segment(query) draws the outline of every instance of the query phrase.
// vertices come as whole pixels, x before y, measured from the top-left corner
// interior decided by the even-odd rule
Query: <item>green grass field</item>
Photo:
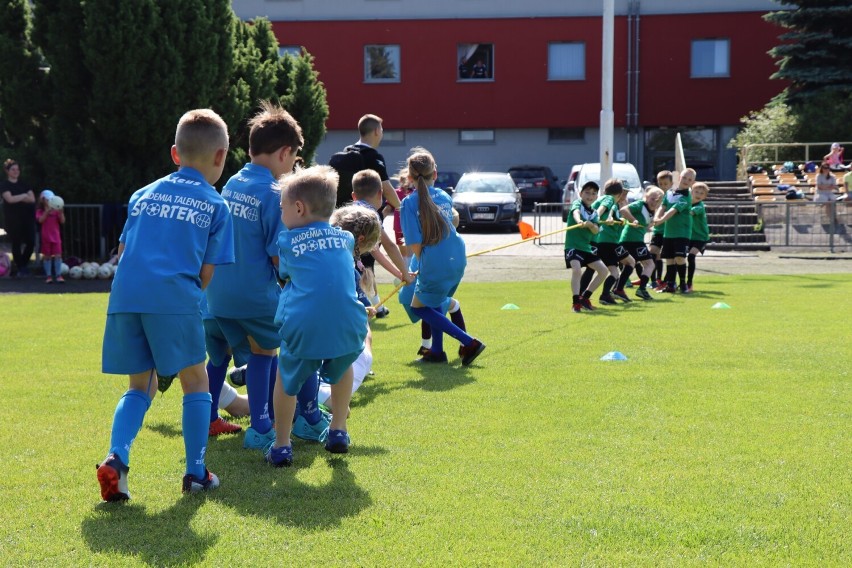
[[[852,562],[852,425],[850,276],[700,277],[697,293],[573,315],[566,282],[464,284],[459,294],[469,329],[489,346],[469,369],[452,356],[450,366],[420,367],[412,363],[419,344],[419,326],[409,325],[398,305],[391,303],[392,317],[374,323],[375,373],[354,397],[350,425],[352,453],[334,458],[316,444],[295,441],[296,466],[277,470],[264,464],[260,453],[241,449],[241,435],[210,440],[207,464],[222,478],[222,488],[205,496],[180,496],[183,454],[179,386],[156,398],[132,451],[129,504],[100,504],[94,466],[107,452],[113,410],[127,380],[99,373],[106,295],[1,295],[0,463],[3,467],[0,560],[2,565],[322,565],[357,566],[460,565],[544,566],[559,565],[624,566],[642,565],[849,566]],[[598,358],[616,349],[629,357],[625,362],[603,362]],[[715,302],[726,302],[731,310],[710,309]],[[500,310],[508,302],[521,310]]]

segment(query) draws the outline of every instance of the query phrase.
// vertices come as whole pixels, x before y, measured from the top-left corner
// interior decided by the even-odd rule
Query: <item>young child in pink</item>
[[[60,227],[65,221],[63,208],[55,209],[50,207],[49,200],[55,195],[53,191],[45,189],[40,195],[35,214],[40,227],[40,248],[47,284],[55,282],[64,283],[64,279],[61,273],[62,253],[61,232]]]

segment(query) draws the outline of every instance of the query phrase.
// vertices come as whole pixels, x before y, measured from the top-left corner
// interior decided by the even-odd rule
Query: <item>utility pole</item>
[[[601,190],[603,189],[603,185],[612,175],[614,127],[613,94],[614,39],[614,0],[603,0],[602,83],[602,93],[600,119],[600,170]]]

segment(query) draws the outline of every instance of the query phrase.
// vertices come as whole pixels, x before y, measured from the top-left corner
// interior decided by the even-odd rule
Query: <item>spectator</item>
[[[843,158],[844,148],[839,143],[835,142],[831,146],[830,152],[824,156],[823,161],[828,163],[831,170],[836,171],[846,170],[847,168],[843,163]]]
[[[481,58],[477,60],[472,69],[472,78],[477,79],[485,79],[489,78],[488,69],[484,62]]]
[[[9,237],[11,245],[14,265],[13,276],[29,276],[28,264],[34,249],[36,221],[35,216],[35,197],[31,188],[24,182],[20,181],[20,166],[14,159],[7,159],[3,165],[8,179],[0,183],[0,191],[5,207],[6,231]]]
[[[814,202],[826,202],[825,209],[827,216],[831,217],[831,212],[833,207],[831,204],[835,199],[834,191],[838,188],[836,177],[830,172],[830,167],[828,162],[823,162],[820,167],[816,180],[816,185],[814,197]]]
[[[459,63],[458,70],[458,79],[469,79],[471,76],[471,70],[468,65],[468,61],[466,57],[462,56]]]

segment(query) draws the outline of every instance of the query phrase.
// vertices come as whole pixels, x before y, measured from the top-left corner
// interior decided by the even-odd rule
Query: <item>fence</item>
[[[706,207],[711,240],[708,248],[724,249],[751,248],[788,248],[817,249],[832,252],[852,252],[852,202],[844,201],[817,203],[805,200],[794,200],[783,202],[762,203],[740,200],[706,202]],[[532,225],[540,235],[565,227],[562,217],[563,203],[539,203],[534,206]],[[562,232],[533,241],[541,245],[562,245],[565,239]]]
[[[62,230],[64,256],[77,256],[83,260],[94,261],[99,261],[107,260],[111,250],[118,245],[118,240],[127,217],[127,206],[123,204],[97,204],[91,205],[67,204],[64,209],[66,220]]]

